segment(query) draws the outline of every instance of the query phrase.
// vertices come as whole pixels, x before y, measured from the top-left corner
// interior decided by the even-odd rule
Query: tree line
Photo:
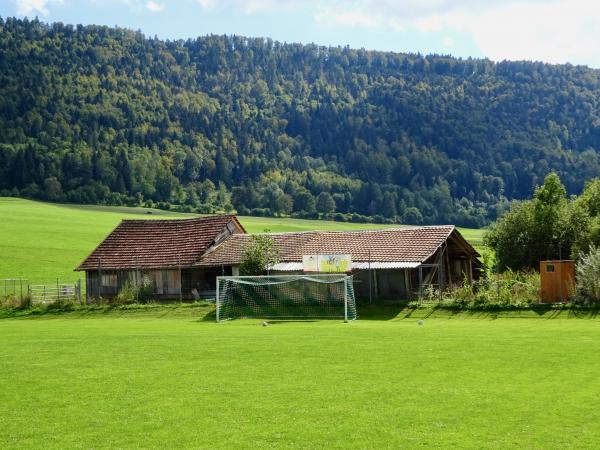
[[[600,177],[588,181],[580,196],[567,196],[565,187],[556,173],[550,173],[545,179],[543,184],[535,188],[531,199],[514,203],[508,212],[496,222],[491,225],[484,235],[484,243],[494,250],[498,271],[508,270],[539,269],[539,262],[543,260],[576,259],[590,250],[600,247]]]
[[[142,205],[201,212],[234,211],[257,215],[327,216],[339,220],[397,222],[416,224],[447,223],[478,227],[496,219],[516,199],[527,199],[533,186],[541,183],[548,172],[556,171],[570,195],[581,192],[585,180],[600,174],[597,150],[600,143],[600,71],[579,66],[521,62],[494,63],[484,59],[458,59],[443,55],[427,56],[314,45],[286,44],[267,39],[236,36],[207,36],[188,40],[164,41],[125,29],[0,18],[0,194],[67,202]]]

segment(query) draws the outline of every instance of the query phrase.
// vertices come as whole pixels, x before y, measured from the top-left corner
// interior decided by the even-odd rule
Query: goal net
[[[342,318],[346,320],[356,320],[356,309],[352,278],[343,274],[313,275],[301,275],[247,276],[229,276],[217,277],[216,306],[217,321],[239,318]]]

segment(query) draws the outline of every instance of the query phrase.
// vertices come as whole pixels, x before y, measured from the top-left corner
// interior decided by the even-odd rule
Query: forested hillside
[[[281,43],[265,39],[217,36],[171,42],[148,38],[138,32],[104,27],[54,24],[0,18],[0,194],[82,203],[179,205],[181,209],[205,212],[236,209],[239,213],[256,215],[291,214],[309,216],[321,213],[342,220],[394,220],[410,223],[452,223],[478,227],[492,220],[510,199],[525,198],[551,169],[557,172],[570,193],[580,192],[586,179],[599,174],[600,126],[600,71],[584,67],[524,62],[496,62]]]

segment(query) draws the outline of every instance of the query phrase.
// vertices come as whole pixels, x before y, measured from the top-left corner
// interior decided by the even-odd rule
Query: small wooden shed
[[[545,303],[560,303],[568,301],[569,297],[573,294],[575,285],[575,261],[571,260],[548,260],[540,262],[541,294],[541,301]]]

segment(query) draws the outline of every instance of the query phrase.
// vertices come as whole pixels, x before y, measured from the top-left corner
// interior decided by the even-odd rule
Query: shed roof
[[[185,219],[159,220],[123,220],[96,248],[81,264],[76,270],[142,268],[163,268],[185,266],[191,266],[212,244],[217,244],[220,238],[228,236],[232,232],[245,233],[245,230],[234,215],[222,215]]]
[[[474,256],[478,256],[477,252],[464,240],[451,224],[441,226],[430,226],[353,231],[320,231],[281,233],[269,233],[278,250],[281,262],[301,262],[303,255],[320,254],[350,254],[353,262],[370,262],[390,263],[394,262],[423,263],[435,253],[454,232],[462,244],[466,244],[465,250]],[[244,246],[250,241],[251,235],[233,235],[201,257],[195,266],[235,265],[241,264]]]

